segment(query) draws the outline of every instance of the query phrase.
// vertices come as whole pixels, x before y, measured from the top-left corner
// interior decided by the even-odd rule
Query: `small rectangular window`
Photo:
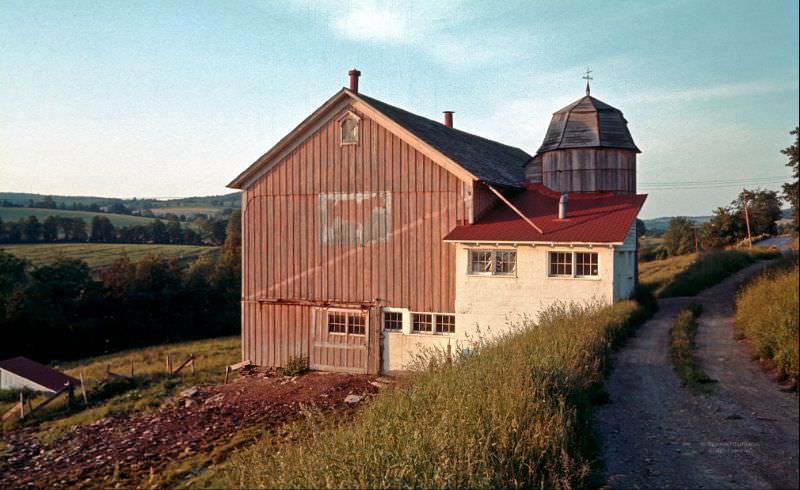
[[[585,277],[598,276],[598,253],[578,252],[575,255],[576,277]]]
[[[347,319],[348,323],[348,333],[355,335],[365,335],[365,316],[360,314],[350,314]]]
[[[432,314],[415,313],[412,316],[412,330],[415,332],[429,332],[429,333],[433,331],[432,324]]]
[[[347,334],[347,316],[345,313],[337,312],[328,312],[327,320],[328,324],[328,329],[329,333],[342,334]]]
[[[436,333],[455,333],[455,315],[450,315],[440,314],[435,316],[436,322]]]
[[[495,275],[513,275],[516,271],[516,251],[495,251],[494,254],[495,261],[494,272]]]
[[[512,250],[469,250],[469,274],[474,275],[514,275],[516,272],[516,251]]]
[[[401,312],[384,312],[384,330],[391,331],[401,331],[403,326],[403,316]]]
[[[551,276],[572,276],[572,252],[550,252],[549,255],[550,266],[549,268]]]
[[[492,271],[492,252],[483,250],[472,250],[469,252],[470,262],[470,274],[490,274]]]

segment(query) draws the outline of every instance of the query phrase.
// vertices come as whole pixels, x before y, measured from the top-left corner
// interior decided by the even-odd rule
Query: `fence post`
[[[224,383],[225,385],[229,382],[228,381],[230,370],[230,365],[226,365],[225,376]]]
[[[20,393],[19,410],[20,408],[20,419],[23,419],[24,417],[24,399],[22,391]]]
[[[84,379],[83,373],[84,372],[80,371],[80,378],[82,394],[84,405],[88,407],[88,401]]]
[[[195,374],[195,357],[193,353],[191,355],[192,360],[191,361],[191,373],[194,374]]]

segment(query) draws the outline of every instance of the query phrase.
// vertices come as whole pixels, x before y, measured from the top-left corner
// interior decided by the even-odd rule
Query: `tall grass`
[[[738,295],[736,306],[736,326],[739,333],[750,340],[760,356],[771,361],[775,366],[783,379],[787,379],[797,388],[799,369],[798,338],[798,311],[800,307],[800,271],[796,261],[785,268],[768,271],[748,284]]]
[[[592,397],[598,395],[611,350],[649,311],[631,301],[608,306],[557,305],[542,315],[538,322],[516,326],[513,333],[493,342],[486,342],[451,363],[441,356],[430,356],[427,370],[417,374],[409,384],[381,395],[345,427],[332,428],[321,418],[310,416],[299,443],[277,452],[267,443],[236,455],[229,466],[230,485],[242,487],[303,488],[349,488],[448,487],[453,488],[528,487],[571,488],[588,484],[591,463],[590,418]]]
[[[686,387],[693,393],[706,393],[711,392],[713,380],[698,366],[694,353],[696,348],[695,339],[698,327],[697,318],[702,313],[702,306],[695,304],[691,304],[680,313],[670,329],[670,354],[674,368]]]
[[[693,296],[705,289],[719,282],[725,278],[755,262],[755,261],[779,257],[780,253],[764,249],[755,248],[751,250],[728,250],[714,251],[703,254],[661,287],[657,294],[660,297]]]

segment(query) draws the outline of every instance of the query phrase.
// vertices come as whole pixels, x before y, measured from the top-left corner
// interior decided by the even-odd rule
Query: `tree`
[[[795,230],[799,230],[798,219],[798,192],[800,188],[800,125],[789,133],[795,136],[795,140],[794,144],[781,151],[789,157],[789,161],[786,165],[792,169],[792,176],[795,182],[790,182],[783,184],[783,193],[786,200],[791,206],[793,214],[793,223]]]
[[[106,217],[97,215],[93,217],[91,225],[91,232],[90,241],[95,242],[109,243],[115,241],[116,235],[114,227],[110,220]]]
[[[58,237],[58,219],[52,215],[47,217],[43,224],[42,229],[42,238],[44,242],[55,242]]]
[[[782,217],[781,208],[781,203],[776,191],[762,190],[759,189],[754,191],[744,189],[736,200],[732,202],[732,206],[736,209],[736,220],[742,225],[743,234],[738,237],[743,239],[746,235],[746,219],[744,213],[744,208],[745,200],[747,203],[751,235],[755,236],[765,234],[776,234],[777,230],[776,222]]]
[[[643,220],[637,218],[635,222],[636,224],[636,231],[637,239],[647,234],[647,228]]]
[[[737,217],[733,211],[727,207],[718,207],[713,213],[713,218],[703,225],[702,236],[701,241],[704,249],[722,248],[735,242],[741,235],[741,224],[737,221]]]
[[[153,243],[160,244],[168,243],[169,239],[166,227],[162,221],[157,219],[150,224],[151,232],[151,238]]]
[[[676,217],[671,219],[667,229],[664,234],[664,247],[670,255],[681,255],[690,253],[695,250],[695,230],[691,221],[684,217]]]
[[[31,243],[39,241],[41,236],[42,230],[41,224],[35,216],[29,216],[22,225],[21,229],[22,233],[22,240],[26,242]]]
[[[86,228],[86,222],[81,218],[75,218],[71,220],[70,235],[70,241],[79,242],[86,242],[88,239]]]

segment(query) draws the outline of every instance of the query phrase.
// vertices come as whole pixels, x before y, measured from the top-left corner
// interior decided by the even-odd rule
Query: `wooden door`
[[[371,330],[369,309],[327,308],[315,307],[312,314],[311,345],[309,363],[310,368],[317,370],[362,373],[368,373],[370,352],[369,351]]]

